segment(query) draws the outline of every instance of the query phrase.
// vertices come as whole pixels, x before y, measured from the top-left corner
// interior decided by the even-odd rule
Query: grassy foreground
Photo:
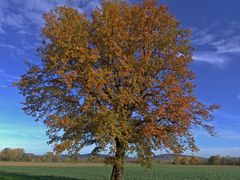
[[[12,162],[8,163],[0,162],[0,180],[34,180],[32,179],[48,180],[104,180],[109,178],[111,171],[111,167],[102,164],[88,163],[69,164],[65,163],[14,163]],[[137,165],[131,164],[127,164],[125,170],[125,179],[128,180],[240,180],[240,167],[220,166],[187,166],[165,165],[154,165],[152,169],[145,169]]]

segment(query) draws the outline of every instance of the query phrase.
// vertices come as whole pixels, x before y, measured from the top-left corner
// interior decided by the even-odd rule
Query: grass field
[[[0,163],[0,180],[31,180],[29,179],[51,180],[104,180],[109,178],[111,171],[111,167],[107,167],[103,164],[85,163],[77,164],[55,163],[13,163]],[[152,169],[145,170],[145,169],[137,165],[127,164],[125,170],[125,179],[128,180],[240,180],[240,167],[220,166],[187,166],[165,165],[154,165]]]

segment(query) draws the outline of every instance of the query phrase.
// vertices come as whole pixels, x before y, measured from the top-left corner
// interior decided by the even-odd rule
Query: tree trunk
[[[125,151],[123,146],[119,140],[120,139],[116,138],[116,149],[115,158],[114,162],[111,176],[111,180],[124,180],[123,171],[124,173],[124,161]]]

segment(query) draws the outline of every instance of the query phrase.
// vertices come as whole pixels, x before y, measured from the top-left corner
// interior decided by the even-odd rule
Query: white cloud
[[[194,40],[193,38],[192,43],[198,45],[202,45],[210,43],[215,39],[215,35],[211,34],[210,34],[205,30],[201,30],[203,31],[197,31],[194,35]]]
[[[52,9],[53,9],[58,6],[62,6],[64,5],[73,7],[77,9],[81,12],[85,12],[96,7],[96,6],[100,6],[100,0],[90,0],[86,1],[78,0],[74,1],[64,0],[53,1],[47,0],[36,1],[30,0],[24,0],[20,1],[16,0],[3,0],[3,2],[1,1],[0,12],[0,33],[5,31],[8,27],[16,28],[20,33],[25,32],[32,31],[33,27],[37,32],[39,30],[43,23],[44,22],[42,14],[48,12]],[[4,4],[3,6],[2,3]]]
[[[230,59],[224,55],[214,52],[202,51],[198,52],[197,52],[193,55],[193,59],[196,61],[205,62],[221,67]]]
[[[0,43],[0,47],[7,48],[14,49],[17,48],[13,45],[12,44]]]
[[[238,34],[237,36],[233,36],[229,38],[227,38],[214,42],[210,43],[218,50],[216,51],[221,54],[227,53],[232,54],[236,54],[240,55],[240,37]]]
[[[81,12],[87,12],[97,6],[100,6],[100,0],[75,0],[77,1],[61,0],[56,1],[48,0],[20,0],[2,0],[0,8],[0,34],[1,38],[0,43],[0,49],[2,53],[6,53],[8,57],[7,59],[14,59],[18,60],[25,59],[35,59],[36,50],[39,45],[41,41],[39,37],[40,31],[43,24],[44,23],[43,14],[48,12],[58,6],[64,6],[62,5],[70,6],[75,8]],[[12,83],[17,81],[20,77],[2,69],[0,69],[0,88],[11,87]]]
[[[201,47],[206,48],[204,47],[208,46],[213,50],[206,52],[197,52],[194,56],[194,60],[210,63],[216,65],[220,67],[227,63],[231,58],[231,55],[240,55],[240,37],[239,33],[240,29],[240,24],[234,21],[226,23],[213,23],[214,25],[210,24],[208,28],[202,29],[204,30],[194,28],[193,32],[192,41],[193,45],[198,47],[195,49],[200,49]],[[217,30],[220,29],[220,31]]]
[[[44,23],[43,14],[49,12],[50,10],[62,5],[70,6],[76,8],[80,12],[87,12],[96,7],[96,6],[100,6],[100,0],[75,0],[77,1],[61,0],[54,1],[48,0],[20,0],[2,0],[0,8],[0,33],[1,39],[0,44],[0,48],[8,48],[8,56],[15,59],[32,59],[35,55],[36,50],[40,42],[39,35],[42,27]],[[4,50],[1,52],[5,52],[5,49]]]

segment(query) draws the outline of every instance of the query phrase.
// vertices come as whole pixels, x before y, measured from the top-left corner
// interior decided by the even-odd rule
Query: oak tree
[[[193,127],[203,127],[211,134],[213,128],[206,123],[212,119],[211,112],[218,107],[214,105],[205,105],[198,101],[193,92],[195,86],[193,82],[194,75],[188,66],[192,61],[192,49],[189,30],[181,28],[179,21],[169,12],[167,6],[158,6],[158,2],[154,0],[147,0],[141,4],[130,5],[122,0],[116,1],[104,0],[100,8],[93,10],[90,17],[85,15],[70,7],[58,7],[45,15],[45,24],[42,30],[42,45],[38,51],[41,58],[41,65],[31,65],[18,84],[21,94],[25,97],[24,106],[24,111],[38,120],[42,120],[48,128],[49,143],[54,145],[56,152],[60,153],[64,151],[76,154],[85,146],[94,145],[93,153],[98,153],[108,149],[109,155],[105,162],[113,165],[111,180],[123,179],[124,157],[129,153],[137,154],[139,161],[142,165],[149,165],[154,150],[165,149],[180,153],[188,149],[197,151],[193,134]]]

